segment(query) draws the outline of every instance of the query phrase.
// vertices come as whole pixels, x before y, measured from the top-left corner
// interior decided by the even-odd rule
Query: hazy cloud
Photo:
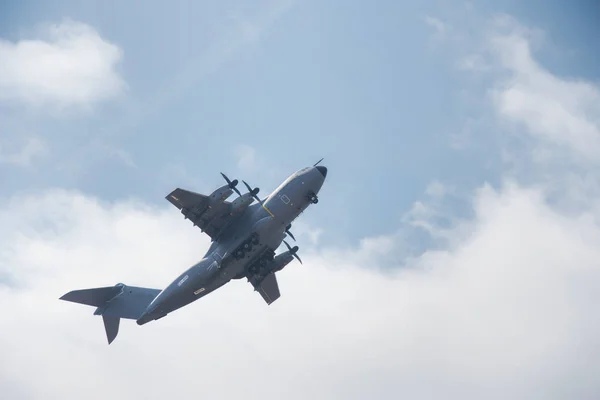
[[[429,16],[426,16],[424,20],[427,25],[434,29],[437,33],[441,34],[442,32],[443,34],[446,29],[446,25],[444,22],[437,18]]]
[[[533,56],[533,50],[542,47],[548,40],[545,33],[539,30],[523,26],[510,16],[501,15],[491,19],[482,36],[483,42],[479,44],[480,50],[463,57],[459,63],[460,67],[471,71],[488,73],[495,82],[489,90],[496,111],[503,119],[516,125],[518,132],[525,133],[539,140],[532,156],[542,161],[546,161],[550,158],[570,156],[574,160],[597,163],[600,150],[600,89],[596,84],[579,79],[559,77],[553,74],[541,65]],[[565,152],[563,146],[573,152]]]
[[[568,146],[576,152],[578,156],[584,156],[591,161],[598,162],[598,154],[600,150],[600,93],[595,85],[590,83],[559,78],[551,74],[532,59],[528,43],[522,36],[516,35],[494,37],[493,43],[503,65],[513,73],[510,79],[504,82],[495,90],[494,95],[499,112],[514,121],[525,125],[532,134],[542,136],[554,144]]]
[[[234,148],[234,155],[237,160],[237,167],[241,170],[251,170],[255,168],[257,164],[257,157],[255,148],[251,146],[247,145],[239,145]]]
[[[99,101],[105,100],[121,93],[126,85],[116,70],[116,66],[122,57],[122,51],[118,46],[107,41],[91,26],[78,22],[67,20],[58,24],[48,26],[42,38],[24,39],[14,42],[0,39],[0,101],[16,101],[37,106],[47,105],[65,107],[76,105],[88,106]]]
[[[18,144],[10,143],[10,146],[6,141],[0,142],[0,163],[11,164],[24,167],[30,166],[34,158],[42,154],[45,150],[45,146],[43,141],[36,137],[27,137],[25,141]]]

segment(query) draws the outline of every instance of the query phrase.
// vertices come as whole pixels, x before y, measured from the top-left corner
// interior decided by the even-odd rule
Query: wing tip
[[[59,300],[68,301],[72,301],[71,298],[73,294],[76,291],[69,291],[58,298]]]

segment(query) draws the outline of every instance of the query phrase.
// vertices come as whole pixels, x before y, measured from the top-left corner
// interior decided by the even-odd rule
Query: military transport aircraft
[[[280,295],[275,273],[281,270],[295,258],[301,263],[301,258],[297,254],[298,246],[291,247],[284,239],[287,235],[296,241],[290,230],[292,222],[310,205],[318,202],[317,195],[323,184],[327,173],[327,167],[318,165],[322,159],[310,167],[303,168],[291,175],[265,199],[258,198],[259,187],[252,189],[246,182],[242,181],[249,191],[243,194],[236,188],[238,181],[229,179],[225,174],[221,174],[227,183],[208,196],[177,188],[165,198],[179,209],[183,215],[212,239],[211,246],[201,260],[179,276],[163,290],[130,286],[120,283],[114,286],[70,291],[59,299],[96,307],[94,314],[102,316],[109,345],[117,337],[120,319],[136,319],[138,326],[162,318],[169,313],[193,302],[224,285],[232,279],[246,278],[260,294],[267,304],[274,302]],[[288,250],[275,256],[275,251],[283,242]],[[231,202],[225,201],[235,191],[239,197]]]

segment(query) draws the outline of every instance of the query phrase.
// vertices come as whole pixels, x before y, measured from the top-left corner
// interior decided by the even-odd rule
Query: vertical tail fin
[[[120,317],[114,317],[103,315],[103,320],[108,341],[108,344],[111,344],[116,337],[118,333],[120,321]]]

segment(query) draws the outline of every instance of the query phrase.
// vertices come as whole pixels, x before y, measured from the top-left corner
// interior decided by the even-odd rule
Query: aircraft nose
[[[324,166],[317,166],[316,168],[321,174],[324,178],[326,177],[327,173],[327,168]]]

